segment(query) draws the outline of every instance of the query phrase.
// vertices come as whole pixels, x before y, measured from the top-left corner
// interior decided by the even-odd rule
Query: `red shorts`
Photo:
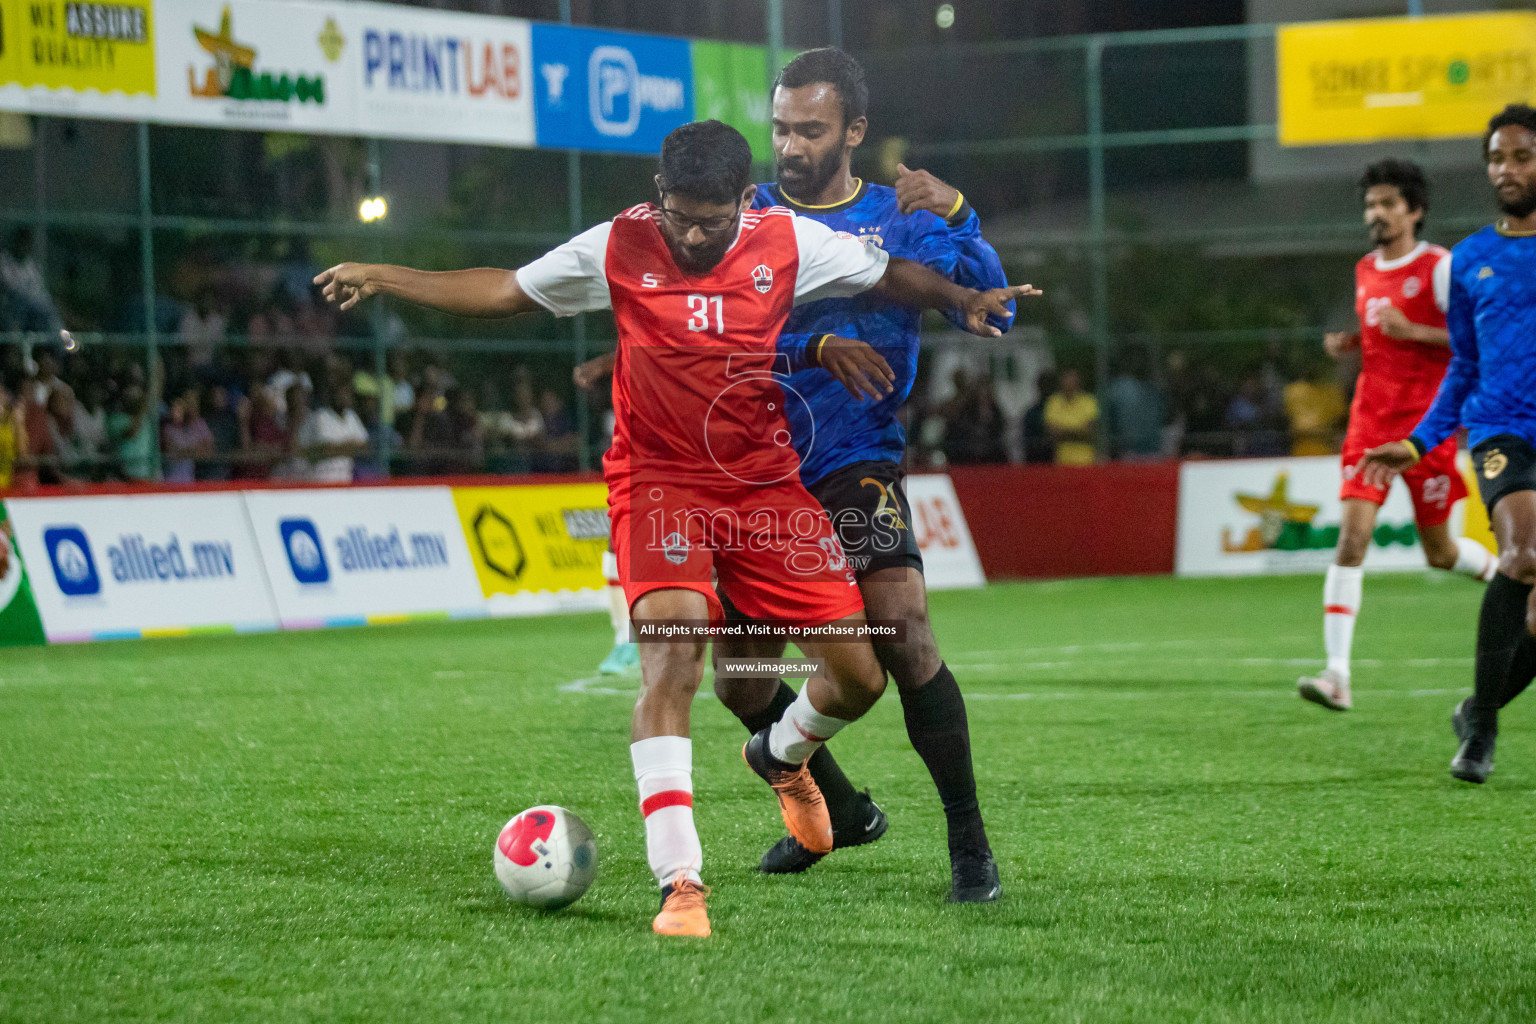
[[[689,589],[706,596],[712,620],[724,618],[715,583],[735,607],[750,618],[783,620],[802,625],[817,625],[845,618],[863,610],[862,598],[825,510],[793,476],[777,483],[731,491],[693,489],[677,484],[632,485],[618,502],[611,493],[612,547],[617,559],[619,578],[631,608],[642,595],[658,589]]]
[[[1401,475],[1409,489],[1415,511],[1415,518],[1420,527],[1442,526],[1448,519],[1453,505],[1467,496],[1466,486],[1456,463],[1457,446],[1454,439],[1447,439]],[[1352,431],[1346,437],[1342,455],[1343,481],[1340,491],[1340,500],[1353,498],[1369,501],[1379,506],[1386,500],[1386,490],[1368,484],[1357,475],[1358,465],[1366,450],[1376,445],[1367,443]]]

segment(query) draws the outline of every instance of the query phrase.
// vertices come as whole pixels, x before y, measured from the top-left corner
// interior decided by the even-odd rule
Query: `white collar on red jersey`
[[[1394,260],[1383,260],[1378,252],[1375,258],[1375,269],[1383,272],[1399,269],[1407,265],[1425,253],[1429,246],[1429,242],[1420,240],[1407,254]]]

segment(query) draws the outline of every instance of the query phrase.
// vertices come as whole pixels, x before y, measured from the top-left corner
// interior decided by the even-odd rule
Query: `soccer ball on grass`
[[[540,805],[528,809],[513,818],[501,831],[495,844],[494,865],[498,880],[512,900],[543,910],[555,910],[573,903],[587,891],[596,875],[597,853],[593,833],[578,816],[560,806]]]

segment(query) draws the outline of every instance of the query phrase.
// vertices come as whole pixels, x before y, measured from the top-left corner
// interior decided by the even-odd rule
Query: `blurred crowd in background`
[[[240,293],[205,285],[191,290],[191,300],[156,299],[164,341],[152,366],[142,346],[75,343],[32,255],[31,231],[13,230],[0,257],[0,329],[20,340],[0,347],[0,486],[65,485],[73,482],[275,480],[333,482],[425,475],[567,473],[580,469],[583,445],[593,466],[613,428],[605,387],[595,388],[581,417],[569,356],[414,349],[399,318],[380,318],[390,341],[381,374],[374,349],[338,334],[338,315],[322,302],[311,282],[318,269],[301,250],[254,273]],[[1092,358],[1059,357],[1023,323],[1002,340],[986,343],[940,331],[930,339],[906,413],[912,470],[1003,462],[1084,465],[1101,461],[1328,453],[1339,450],[1356,366],[1324,357],[1320,345],[1272,346],[1248,364],[1148,346],[1120,346],[1104,382],[1091,379]]]

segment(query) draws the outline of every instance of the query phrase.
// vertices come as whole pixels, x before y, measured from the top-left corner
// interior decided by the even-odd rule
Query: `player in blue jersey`
[[[1499,568],[1484,597],[1479,620],[1475,662],[1474,694],[1453,709],[1452,723],[1460,744],[1450,768],[1456,778],[1482,784],[1491,772],[1499,712],[1536,678],[1536,453],[1536,108],[1513,104],[1492,118],[1483,144],[1487,170],[1504,217],[1453,247],[1447,321],[1452,358],[1435,401],[1408,439],[1371,449],[1361,465],[1368,479],[1382,486],[1465,425],[1482,498],[1487,507],[1499,547]]]
[[[920,315],[882,301],[823,300],[796,309],[778,343],[791,373],[783,382],[793,444],[801,458],[801,480],[830,514],[862,592],[869,618],[906,622],[905,643],[874,645],[881,664],[897,684],[909,737],[933,777],[945,812],[952,871],[950,901],[986,902],[1001,894],[998,874],[979,809],[964,700],[953,676],[938,654],[928,619],[922,558],[910,526],[912,515],[902,484],[905,432],[898,415],[912,387],[918,360]],[[773,87],[772,119],[777,181],[758,187],[754,207],[783,206],[940,272],[971,288],[1007,287],[999,257],[981,237],[978,217],[958,191],[926,172],[900,168],[896,188],[868,184],[851,173],[851,153],[865,138],[868,93],[863,71],[847,53],[831,48],[803,52],[783,69]],[[823,745],[808,763],[831,814],[835,849],[871,843],[886,831],[887,819],[866,793],[858,792]],[[797,693],[778,677],[745,678],[715,674],[715,693],[753,734],[778,719]],[[802,872],[822,858],[787,835],[763,856],[761,870],[770,873]],[[716,658],[775,658],[784,652],[784,641],[741,642],[716,641]],[[608,367],[602,358],[577,369],[577,381],[586,384]],[[1000,331],[1010,327],[1011,317],[991,320]],[[740,615],[723,599],[728,618]]]

